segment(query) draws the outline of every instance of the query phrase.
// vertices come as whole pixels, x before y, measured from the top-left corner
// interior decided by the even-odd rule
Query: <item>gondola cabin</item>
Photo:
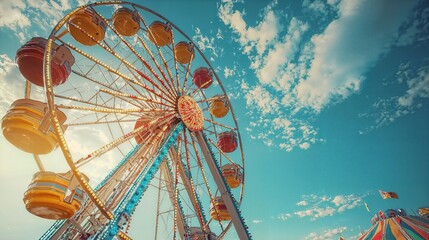
[[[135,142],[136,140],[137,144],[142,144],[145,139],[149,136],[150,132],[151,131],[147,131],[147,129],[140,131],[135,137]],[[140,127],[144,126],[146,129],[151,120],[149,119],[143,118],[139,118],[136,122],[134,127],[134,131],[135,130]]]
[[[174,46],[175,58],[178,63],[184,64],[187,64],[191,62],[194,56],[194,47],[192,43],[190,43],[182,41],[182,42],[177,43],[175,47]]]
[[[27,80],[36,85],[43,87],[44,85],[43,65],[45,48],[46,48],[47,40],[40,37],[33,37],[32,39],[25,43],[22,47],[17,50],[16,57],[16,62],[21,73]],[[52,46],[51,82],[54,87],[65,82],[71,73],[71,68],[75,61],[75,60],[70,50],[64,45],[59,45],[54,42],[53,41]]]
[[[55,149],[58,145],[58,141],[51,122],[50,115],[48,112],[46,103],[30,99],[19,99],[13,103],[2,120],[2,131],[6,139],[18,148],[26,152],[34,154],[46,154]],[[61,111],[57,109],[56,114],[61,127],[67,118],[65,114]]]
[[[190,240],[206,240],[208,239],[213,240],[217,239],[216,235],[213,233],[209,231],[204,232],[202,228],[200,227],[190,227],[189,229],[189,233],[187,234],[185,239]]]
[[[132,36],[136,34],[140,28],[140,21],[138,13],[127,8],[120,8],[115,11],[115,12],[113,16],[113,24],[115,28],[120,35],[127,36]]]
[[[193,82],[198,88],[205,89],[209,87],[212,83],[213,79],[213,75],[212,71],[205,67],[201,67],[197,69],[196,69],[193,74]]]
[[[80,10],[71,16],[68,23],[68,30],[72,36],[75,40],[83,45],[88,46],[92,46],[98,43],[96,42],[104,40],[106,28],[106,24],[102,18],[98,15],[90,8],[86,8]]]
[[[75,215],[75,213],[79,211],[84,201],[84,193],[81,188],[69,189],[72,177],[71,171],[65,174],[56,174],[58,173],[44,171],[35,173],[31,182],[25,194],[23,199],[26,209],[31,213],[42,218],[55,220],[66,219],[70,218]]]
[[[190,227],[190,232],[187,239],[198,240],[206,240],[205,234],[202,229],[203,228],[197,227]]]
[[[229,107],[227,103],[227,100],[222,98],[216,98],[212,100],[211,100],[209,104],[209,110],[211,115],[217,118],[221,118],[227,115],[229,111]]]
[[[168,24],[159,21],[155,21],[149,26],[149,30],[148,34],[149,40],[155,44],[160,47],[165,46],[172,43],[172,35],[171,26]]]
[[[236,133],[232,131],[228,131],[226,132],[220,133],[217,138],[217,144],[220,149],[221,150],[226,153],[230,153],[236,150],[238,146],[238,142]]]
[[[235,164],[227,164],[221,167],[222,175],[229,186],[231,188],[236,188],[241,185],[243,177],[242,172],[239,166]]]
[[[213,202],[210,207],[210,214],[212,219],[218,221],[227,221],[231,219],[231,217],[222,198],[223,197],[215,197],[213,200]]]

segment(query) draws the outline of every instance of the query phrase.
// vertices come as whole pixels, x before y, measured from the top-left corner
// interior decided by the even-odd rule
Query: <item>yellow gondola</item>
[[[242,173],[239,167],[240,166],[238,166],[234,164],[227,164],[221,167],[222,173],[222,175],[225,179],[230,188],[236,188],[241,185],[243,177]]]
[[[159,21],[155,21],[149,26],[149,30],[148,34],[149,40],[155,44],[160,47],[166,45],[171,44],[172,40],[172,35],[171,26],[168,24],[163,23]]]
[[[138,13],[131,10],[127,8],[118,8],[120,9],[116,10],[113,16],[113,24],[118,33],[124,36],[132,36],[136,34],[140,28],[140,24],[139,17]]]
[[[190,63],[193,58],[194,54],[194,48],[193,44],[185,42],[182,41],[182,42],[177,43],[174,49],[175,53],[175,57],[176,61],[182,64],[186,64]]]
[[[222,198],[223,197],[215,197],[213,200],[213,202],[210,207],[210,215],[213,220],[220,221],[228,221],[232,218],[231,217],[228,211]]]
[[[31,213],[42,218],[57,220],[70,218],[80,209],[84,200],[84,192],[79,188],[74,188],[74,196],[70,195],[66,195],[69,189],[73,175],[69,172],[64,174],[58,174],[51,172],[38,172],[33,175],[33,179],[24,195],[23,200],[27,210]],[[69,198],[68,202],[64,201],[67,197]],[[73,194],[71,190],[69,194]]]
[[[215,99],[210,101],[209,108],[210,114],[217,118],[221,118],[227,115],[229,111],[229,107],[226,100],[219,98],[215,98]]]
[[[105,38],[106,24],[92,9],[85,8],[72,15],[68,23],[68,30],[75,40],[80,43],[87,46],[91,46],[95,45],[97,41],[101,41]],[[94,38],[96,41],[90,38],[88,34]]]
[[[8,141],[23,151],[35,154],[46,154],[55,149],[58,145],[58,141],[51,122],[50,117],[47,111],[47,107],[46,103],[30,99],[19,99],[14,102],[2,120],[2,128],[3,134]],[[67,119],[64,113],[57,109],[56,113],[61,126]]]

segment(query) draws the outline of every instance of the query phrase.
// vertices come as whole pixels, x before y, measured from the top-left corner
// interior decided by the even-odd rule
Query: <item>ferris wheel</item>
[[[40,239],[131,239],[133,234],[145,239],[220,239],[230,230],[234,229],[240,239],[252,239],[239,209],[243,198],[244,182],[244,158],[240,134],[235,116],[227,94],[216,72],[196,44],[174,24],[154,11],[134,3],[113,1],[90,4],[76,8],[59,21],[48,38],[34,37],[17,51],[16,61],[22,74],[27,80],[24,98],[16,100],[2,120],[2,131],[7,140],[20,149],[33,155],[38,168],[24,195],[24,205],[30,213],[42,218],[57,220]],[[45,159],[51,158],[53,154],[57,162],[64,162],[65,173],[50,171]],[[36,88],[44,88],[46,101],[35,100],[32,96]]]

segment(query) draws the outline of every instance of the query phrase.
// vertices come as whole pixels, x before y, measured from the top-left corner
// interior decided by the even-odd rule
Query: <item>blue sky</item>
[[[380,209],[403,208],[410,212],[429,203],[429,123],[429,1],[378,0],[252,1],[207,1],[149,1],[143,5],[156,11],[170,20],[196,42],[211,62],[226,88],[237,116],[242,136],[246,166],[246,184],[242,210],[254,239],[338,239],[340,234],[349,239],[356,239],[359,232],[369,228],[371,216]],[[2,117],[12,101],[23,96],[24,81],[14,64],[15,52],[27,39],[35,35],[47,37],[54,23],[76,6],[74,1],[3,0],[0,4],[0,113]],[[16,149],[0,136],[0,185],[2,193],[0,216],[2,220],[0,232],[9,239],[29,239],[41,235],[52,222],[38,219],[26,212],[22,203],[22,196],[36,168],[30,156]],[[398,192],[399,200],[381,200],[377,189]],[[368,203],[372,213],[366,211],[363,201]],[[226,239],[237,239],[229,234]]]

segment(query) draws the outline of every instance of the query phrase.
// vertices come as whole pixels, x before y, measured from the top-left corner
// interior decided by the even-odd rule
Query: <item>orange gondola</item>
[[[175,57],[176,61],[182,64],[187,64],[191,62],[193,58],[194,54],[194,46],[192,43],[182,42],[184,41],[177,43],[174,49],[175,53]]]
[[[124,36],[132,36],[136,34],[140,28],[140,22],[138,13],[127,8],[120,8],[115,11],[115,12],[113,16],[113,24],[118,33]]]
[[[210,101],[209,108],[210,114],[217,118],[221,118],[227,115],[229,111],[229,107],[226,99],[218,97],[215,97],[214,99]]]
[[[68,30],[74,39],[78,42],[86,46],[91,46],[96,45],[97,41],[101,41],[104,39],[105,35],[106,28],[106,24],[102,18],[90,8],[86,8],[80,10],[76,13],[71,16],[68,23]],[[94,37],[95,41],[92,39]]]
[[[155,21],[149,26],[149,30],[148,34],[149,40],[155,44],[160,47],[166,45],[171,44],[172,40],[172,33],[170,24],[163,23],[159,21]]]

